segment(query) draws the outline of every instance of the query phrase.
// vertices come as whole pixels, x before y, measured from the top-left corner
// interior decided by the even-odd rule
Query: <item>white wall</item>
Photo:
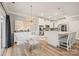
[[[7,28],[5,27],[5,22],[6,22],[6,15],[0,3],[0,55],[1,55],[1,53],[3,53],[6,44],[6,32],[5,29]],[[1,21],[1,19],[3,20]],[[2,42],[2,44],[1,43]],[[2,24],[1,24],[2,23]],[[2,25],[2,26],[1,25]],[[2,47],[1,47],[2,46]]]

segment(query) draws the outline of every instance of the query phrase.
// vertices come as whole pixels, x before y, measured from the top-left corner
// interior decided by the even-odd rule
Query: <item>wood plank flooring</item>
[[[57,48],[50,45],[44,40],[42,40],[40,46],[41,46],[40,49],[35,49],[31,52],[28,52],[27,49],[26,45],[22,44],[23,45],[14,45],[14,46],[9,48],[4,51],[3,56],[79,56],[79,42],[78,40],[74,46],[73,46],[71,50],[67,51],[67,50],[61,48]]]

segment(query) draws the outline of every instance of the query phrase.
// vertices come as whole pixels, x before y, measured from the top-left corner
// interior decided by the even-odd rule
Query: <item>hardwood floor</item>
[[[14,46],[9,48],[4,51],[3,56],[79,56],[79,41],[76,42],[76,45],[75,43],[71,50],[67,51],[67,50],[61,48],[57,48],[52,46],[48,44],[47,43],[45,40],[42,40],[40,46],[41,46],[40,49],[33,49],[32,52],[29,52],[26,46],[27,45],[21,44],[23,45],[14,45]]]

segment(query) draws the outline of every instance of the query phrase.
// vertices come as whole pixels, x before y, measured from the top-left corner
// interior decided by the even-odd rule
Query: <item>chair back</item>
[[[69,33],[67,42],[69,43],[67,44],[72,46],[75,42],[76,32],[71,32],[73,33]]]

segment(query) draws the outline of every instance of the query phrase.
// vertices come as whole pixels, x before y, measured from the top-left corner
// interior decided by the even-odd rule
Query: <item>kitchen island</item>
[[[45,36],[47,36],[48,40],[48,44],[52,45],[56,47],[60,46],[59,45],[59,38],[65,36],[69,35],[68,34],[68,32],[64,32],[52,31],[47,31],[49,32],[45,32]]]

